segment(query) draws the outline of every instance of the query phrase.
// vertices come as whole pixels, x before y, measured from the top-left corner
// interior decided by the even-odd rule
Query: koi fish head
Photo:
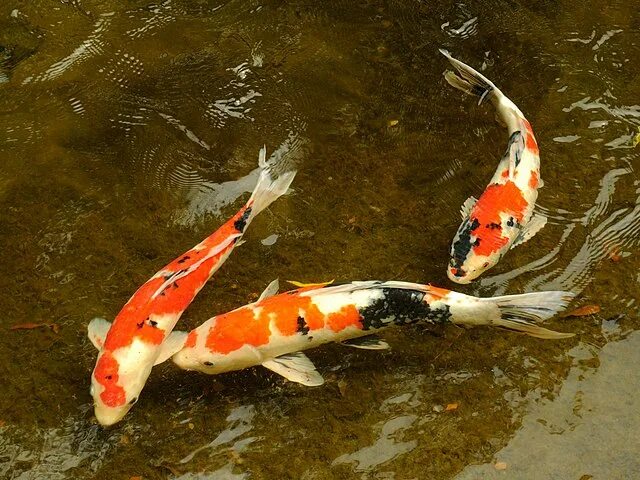
[[[153,360],[149,362],[141,362],[140,358],[146,354],[140,349],[133,351],[136,347],[135,343],[128,347],[119,349],[113,352],[104,349],[99,355],[97,362],[91,377],[91,387],[90,392],[94,401],[94,412],[99,424],[106,426],[112,425],[120,421],[137,401],[139,396],[150,373]]]
[[[520,223],[524,218],[529,205],[522,192],[514,182],[508,181],[503,184],[493,184],[489,185],[473,207],[469,209],[454,238],[451,249],[451,258],[447,273],[449,278],[454,282],[464,284],[469,283],[494,266],[509,248],[518,235],[520,228]]]
[[[172,361],[181,369],[191,371],[198,371],[210,375],[222,373],[237,369],[242,367],[244,357],[238,354],[239,352],[224,355],[213,353],[207,350],[203,350],[199,348],[192,348],[186,347],[181,350],[172,357]]]
[[[468,284],[496,265],[502,256],[509,248],[518,231],[517,220],[507,214],[499,214],[500,222],[482,222],[482,218],[471,215],[462,222],[454,238],[451,249],[451,257],[447,273],[450,280],[460,284]]]

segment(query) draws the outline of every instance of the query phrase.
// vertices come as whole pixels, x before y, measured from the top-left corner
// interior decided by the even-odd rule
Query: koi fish
[[[320,284],[308,286],[277,295],[277,280],[270,284],[256,302],[210,319],[189,333],[182,349],[172,357],[173,362],[182,369],[215,374],[261,365],[291,381],[310,386],[320,385],[325,381],[302,351],[330,342],[340,342],[348,346],[365,349],[387,349],[388,344],[373,334],[388,327],[408,325],[418,322],[467,326],[489,325],[527,334],[538,338],[555,339],[571,337],[572,333],[560,333],[540,327],[535,323],[548,319],[564,308],[574,295],[570,292],[554,291],[486,298],[479,298],[428,285],[395,281],[368,281],[326,286]]]
[[[446,51],[440,49],[456,70],[445,72],[445,79],[452,86],[469,94],[480,96],[479,103],[488,98],[497,110],[497,119],[507,127],[510,136],[507,149],[499,164],[495,174],[479,199],[469,197],[461,207],[462,222],[452,242],[450,263],[447,272],[448,278],[457,283],[466,285],[497,264],[501,257],[511,248],[527,241],[543,228],[547,220],[544,216],[533,212],[539,189],[544,185],[540,177],[539,149],[530,124],[518,107],[489,80],[474,69],[450,56]]]
[[[95,416],[101,425],[111,425],[121,420],[138,399],[153,366],[169,358],[181,348],[185,338],[184,332],[171,332],[184,311],[211,276],[217,271],[240,241],[250,222],[264,209],[286,192],[295,175],[295,171],[287,171],[272,179],[275,165],[268,165],[265,159],[266,149],[262,147],[259,157],[259,164],[262,169],[257,185],[247,203],[229,220],[211,235],[161,269],[135,292],[115,318],[113,325],[103,319],[93,319],[88,326],[88,336],[99,352],[96,364],[91,377],[91,394],[94,400]]]

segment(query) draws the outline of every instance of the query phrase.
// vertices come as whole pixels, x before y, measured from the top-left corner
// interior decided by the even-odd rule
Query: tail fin
[[[266,208],[278,198],[286,193],[296,174],[296,170],[289,170],[281,173],[277,170],[283,170],[282,165],[274,164],[268,164],[266,160],[266,147],[263,146],[259,154],[259,165],[261,170],[258,182],[253,192],[249,201],[252,207],[251,213],[248,221],[252,220],[256,215]]]
[[[548,291],[480,299],[484,303],[491,303],[497,307],[499,315],[498,319],[493,319],[489,324],[509,330],[524,333],[534,337],[546,339],[560,339],[575,336],[571,333],[557,332],[541,327],[535,324],[552,317],[565,308],[575,295],[571,292],[557,291]]]
[[[447,58],[457,71],[445,71],[445,80],[452,86],[468,94],[480,97],[478,104],[490,96],[494,92],[501,92],[491,81],[471,67],[450,56],[444,49],[438,50]]]

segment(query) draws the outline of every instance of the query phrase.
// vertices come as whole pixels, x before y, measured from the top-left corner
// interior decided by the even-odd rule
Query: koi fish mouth
[[[472,276],[467,274],[462,268],[450,267],[447,271],[448,278],[452,281],[459,284],[469,284],[473,280]]]

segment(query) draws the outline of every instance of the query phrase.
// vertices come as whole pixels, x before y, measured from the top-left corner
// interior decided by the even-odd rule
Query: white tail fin
[[[296,170],[290,170],[283,173],[277,173],[278,165],[269,165],[266,161],[266,147],[264,145],[259,154],[259,165],[261,169],[259,180],[253,192],[249,201],[252,206],[251,213],[247,221],[248,224],[256,215],[266,208],[278,198],[286,193],[296,174]]]
[[[455,69],[455,71],[446,71],[444,75],[447,82],[452,86],[468,94],[478,96],[479,98],[478,104],[482,103],[485,99],[490,100],[496,109],[499,121],[507,126],[510,133],[521,129],[520,119],[525,118],[523,114],[513,102],[500,91],[496,85],[483,75],[468,65],[452,57],[444,50],[440,49],[440,51],[449,61]]]
[[[479,104],[490,96],[493,91],[501,92],[491,81],[471,67],[450,56],[445,50],[440,49],[440,51],[450,62],[457,71],[445,71],[445,78],[450,85],[468,94],[480,97]]]
[[[534,337],[546,339],[560,339],[574,336],[574,334],[557,332],[535,325],[552,317],[565,308],[574,296],[572,292],[556,291],[549,291],[478,299],[482,303],[494,305],[497,309],[497,317],[487,319],[486,324],[526,334]]]

